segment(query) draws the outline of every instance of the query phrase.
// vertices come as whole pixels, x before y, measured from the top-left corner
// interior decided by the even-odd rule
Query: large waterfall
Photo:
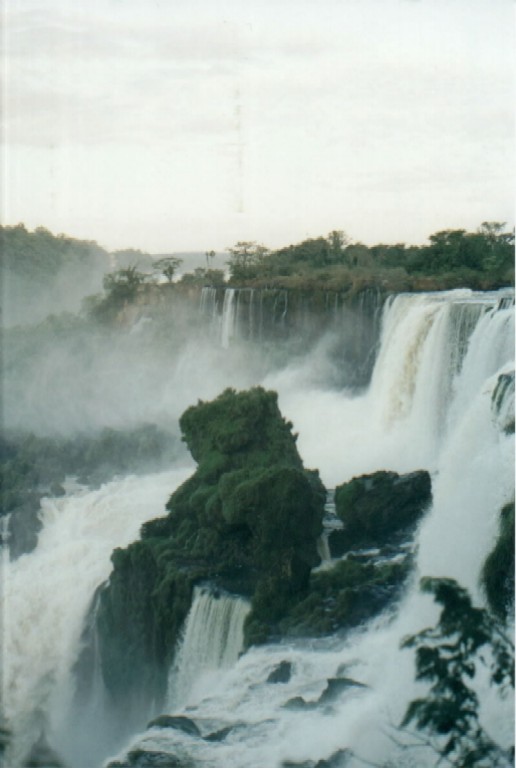
[[[141,524],[148,519],[162,515],[170,492],[187,476],[189,470],[178,470],[144,477],[128,477],[105,485],[95,491],[75,490],[64,498],[44,500],[41,514],[43,525],[36,550],[4,566],[2,596],[5,601],[3,620],[3,659],[5,712],[14,734],[14,753],[9,757],[16,767],[42,730],[60,746],[68,740],[67,730],[74,728],[69,721],[75,690],[73,668],[78,656],[84,621],[96,590],[109,575],[111,569],[110,556],[115,547],[125,546],[137,537]]]
[[[171,675],[170,714],[186,714],[198,724],[203,736],[228,727],[229,738],[204,740],[178,730],[162,729],[134,735],[132,747],[163,752],[212,768],[278,768],[288,761],[302,765],[328,758],[340,750],[353,749],[350,768],[391,760],[397,767],[405,764],[396,749],[394,726],[399,723],[407,703],[421,688],[415,684],[413,652],[400,650],[401,638],[434,623],[438,612],[432,600],[418,591],[419,576],[455,577],[479,602],[483,602],[478,573],[495,540],[501,508],[514,498],[514,437],[508,426],[514,415],[514,381],[500,390],[500,378],[514,370],[514,308],[511,292],[485,294],[457,291],[447,293],[400,295],[388,300],[383,308],[380,340],[369,388],[359,393],[336,387],[326,339],[322,337],[307,352],[266,373],[261,383],[278,391],[281,410],[299,433],[298,447],[306,466],[318,467],[328,488],[361,474],[382,469],[404,472],[425,468],[432,473],[433,504],[418,531],[415,575],[395,615],[383,616],[345,636],[287,642],[251,649],[239,657],[246,604],[241,600],[198,587]],[[110,574],[110,551],[135,539],[141,522],[164,513],[164,502],[186,472],[124,478],[94,491],[74,491],[61,499],[44,501],[42,512],[43,527],[36,550],[5,566],[7,609],[4,619],[6,712],[14,735],[13,767],[42,730],[75,768],[67,715],[74,697],[73,667],[80,650],[81,632],[96,589]],[[501,701],[480,682],[485,727],[502,744],[510,744],[513,725],[510,701]],[[222,346],[230,346],[237,322],[237,295],[229,291],[218,311],[216,294],[204,295],[203,311],[221,319]],[[321,697],[331,679],[344,675],[358,682],[327,704]],[[267,676],[284,660],[291,664],[291,678],[282,684],[267,684]],[[191,379],[191,400],[196,399],[198,382]]]

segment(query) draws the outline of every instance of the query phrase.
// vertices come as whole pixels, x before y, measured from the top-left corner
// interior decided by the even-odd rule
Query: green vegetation
[[[335,493],[336,514],[344,522],[344,529],[335,533],[333,538],[338,547],[343,550],[364,547],[381,546],[391,541],[400,533],[405,535],[412,530],[428,507],[431,501],[431,481],[428,472],[421,471],[402,476],[392,472],[379,471],[374,474],[358,477],[336,488]]]
[[[113,554],[114,571],[101,595],[98,618],[104,678],[110,691],[122,700],[136,700],[142,690],[159,697],[163,693],[167,669],[173,656],[178,633],[189,609],[194,584],[203,580],[252,598],[252,608],[247,629],[247,643],[268,638],[272,625],[282,617],[290,604],[307,591],[311,568],[319,562],[316,545],[321,531],[325,492],[316,472],[305,471],[296,448],[291,424],[283,419],[278,408],[276,394],[258,387],[247,392],[226,391],[213,401],[188,408],[179,421],[183,437],[199,468],[171,497],[167,505],[169,516],[143,524],[140,541]]]
[[[178,634],[189,610],[194,584],[206,583],[250,598],[251,606],[244,628],[246,646],[261,643],[278,636],[320,635],[359,624],[385,608],[399,595],[412,565],[410,554],[392,561],[351,553],[332,570],[312,570],[321,562],[316,549],[322,530],[325,492],[317,472],[304,470],[290,423],[281,417],[276,394],[258,387],[242,393],[229,389],[211,402],[200,402],[186,410],[179,421],[183,438],[197,464],[197,471],[173,493],[167,504],[168,515],[142,525],[141,540],[113,553],[113,572],[99,599],[98,623],[104,679],[109,690],[121,702],[133,701],[136,707],[142,690],[158,698],[163,694],[167,671],[174,655]],[[405,537],[430,496],[430,481],[426,472],[401,477],[385,472],[388,483],[379,478],[356,479],[353,488],[366,484],[382,489],[381,498],[373,491],[376,504],[368,519],[368,532],[374,529],[372,517],[376,514],[381,522],[375,536],[386,530],[387,512],[399,504],[401,517],[393,525],[397,532],[403,527]]]
[[[494,547],[486,559],[482,572],[482,581],[489,604],[494,613],[501,619],[507,619],[514,609],[515,565],[515,505],[513,501],[502,508],[500,515],[499,535]]]
[[[491,738],[481,723],[479,697],[470,683],[476,676],[479,667],[486,667],[489,673],[490,683],[498,689],[501,695],[510,695],[510,688],[514,689],[514,647],[499,621],[485,609],[473,607],[468,593],[452,579],[438,579],[426,578],[421,581],[422,590],[432,595],[442,607],[440,618],[435,628],[426,629],[404,640],[402,648],[416,648],[416,680],[431,683],[427,696],[410,702],[401,725],[402,730],[414,724],[423,739],[437,754],[435,766],[445,763],[454,766],[492,768],[511,764],[511,755]]]
[[[183,261],[182,259],[173,256],[169,256],[160,259],[153,262],[153,269],[159,274],[165,276],[169,283],[171,283],[177,270]]]
[[[281,635],[318,636],[330,634],[340,629],[357,626],[381,611],[398,596],[413,563],[408,558],[401,562],[377,564],[368,558],[358,559],[350,555],[328,570],[315,572],[311,575],[308,594],[293,606],[286,616],[279,624]]]
[[[33,232],[29,232],[22,223],[15,226],[0,226],[0,240],[1,268],[30,278],[41,285],[51,282],[63,268],[71,264],[87,266],[91,266],[92,262],[99,259],[108,265],[108,253],[93,241],[81,241],[62,234],[55,236],[43,227],[36,228]]]
[[[430,235],[428,245],[413,246],[400,243],[393,245],[380,244],[369,247],[361,243],[352,243],[342,231],[333,231],[328,236],[311,239],[273,251],[255,243],[238,243],[230,250],[230,284],[263,285],[296,288],[317,286],[332,290],[349,290],[356,292],[366,287],[381,287],[388,291],[433,290],[466,287],[477,289],[497,288],[514,283],[514,232],[505,232],[505,225],[495,222],[484,222],[474,234],[462,230],[447,230]]]

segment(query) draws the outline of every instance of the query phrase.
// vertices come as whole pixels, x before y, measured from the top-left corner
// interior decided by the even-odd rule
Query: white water
[[[221,339],[222,347],[226,349],[229,347],[230,343],[236,332],[236,325],[237,305],[235,299],[236,292],[235,289],[226,289],[224,296],[224,300],[222,312],[222,324]]]
[[[111,570],[110,556],[115,547],[124,547],[137,538],[142,522],[165,514],[165,504],[171,492],[192,470],[182,469],[143,477],[132,476],[108,483],[95,491],[75,493],[61,499],[43,499],[41,517],[43,525],[36,550],[5,565],[2,595],[5,601],[4,632],[5,712],[14,734],[15,749],[9,765],[17,766],[43,728],[52,746],[59,746],[73,698],[74,682],[71,673],[77,657],[83,623],[95,591],[107,578]]]
[[[226,741],[213,745],[173,732],[150,732],[135,741],[141,748],[189,755],[203,765],[222,768],[278,768],[283,760],[301,761],[326,759],[339,749],[351,747],[358,757],[351,761],[352,768],[359,768],[365,759],[379,765],[390,756],[395,766],[403,766],[403,754],[397,751],[392,737],[409,700],[426,689],[414,682],[414,661],[411,651],[399,651],[402,638],[436,622],[438,611],[434,603],[417,588],[422,575],[453,577],[470,590],[476,601],[483,599],[478,584],[480,567],[496,538],[500,509],[514,495],[514,438],[502,431],[491,400],[498,373],[514,367],[514,318],[511,306],[496,312],[498,296],[476,297],[465,291],[446,295],[400,296],[385,311],[382,344],[369,392],[352,399],[338,392],[314,389],[307,371],[310,361],[270,377],[265,383],[280,390],[280,406],[300,433],[299,447],[306,464],[321,468],[324,481],[330,486],[357,474],[382,468],[406,471],[426,467],[433,472],[433,506],[420,528],[417,568],[412,585],[394,620],[383,617],[345,640],[337,638],[250,649],[215,689],[183,710],[207,731],[230,724],[240,724]],[[370,687],[349,690],[333,705],[303,712],[285,709],[286,702],[297,695],[316,702],[330,677],[346,674]],[[484,684],[480,697],[485,701],[484,724],[495,739],[510,745],[513,733],[513,708],[510,701],[501,702]],[[285,658],[293,663],[293,676],[287,685],[266,684],[268,673]],[[410,765],[433,765],[436,755],[419,752]]]
[[[184,633],[179,646],[174,666],[170,676],[168,698],[170,707],[175,708],[189,704],[204,696],[215,684],[220,670],[226,669],[235,664],[243,648],[243,628],[245,619],[250,609],[249,603],[243,599],[222,593],[215,594],[207,588],[196,587],[194,591],[194,599],[185,623]]]
[[[264,385],[278,390],[280,406],[299,434],[298,446],[306,466],[318,467],[328,488],[359,474],[384,468],[404,472],[427,467],[432,473],[434,504],[420,528],[417,568],[413,586],[394,620],[383,617],[354,636],[252,649],[227,670],[220,669],[219,643],[216,683],[208,675],[202,685],[193,680],[185,684],[184,710],[206,733],[226,725],[240,724],[225,742],[208,743],[171,730],[153,731],[135,740],[142,747],[180,754],[182,750],[205,766],[226,768],[278,768],[283,760],[317,760],[329,757],[338,748],[352,747],[364,759],[381,762],[393,748],[387,724],[399,722],[407,702],[420,688],[415,685],[412,653],[398,650],[401,638],[435,622],[437,611],[431,599],[420,594],[415,584],[421,575],[454,576],[480,600],[478,577],[482,561],[493,546],[501,507],[514,496],[514,438],[502,432],[491,402],[498,374],[514,368],[514,310],[510,305],[497,311],[498,295],[476,295],[466,292],[396,297],[385,309],[381,345],[371,385],[366,393],[356,398],[321,385],[326,363],[324,343],[304,360],[265,379]],[[34,706],[44,709],[53,733],[57,734],[71,696],[70,668],[76,656],[82,622],[96,586],[109,574],[109,552],[134,538],[141,522],[159,513],[148,501],[154,493],[166,500],[175,483],[160,476],[108,485],[110,504],[94,520],[95,536],[89,536],[86,515],[73,512],[81,498],[47,503],[37,552],[9,565],[8,602],[11,615],[20,610],[20,621],[8,623],[8,688],[11,719],[18,729],[31,728]],[[285,709],[284,704],[295,695],[316,702],[329,678],[343,673],[368,685],[369,689],[351,689],[332,706],[303,712]],[[482,692],[489,705],[486,722],[495,738],[508,742],[512,735],[512,710]],[[266,684],[269,672],[284,658],[293,662],[293,674],[289,684]],[[223,337],[228,343],[235,326],[235,302],[226,291],[228,306],[224,308]],[[142,500],[141,516],[128,532],[126,506],[135,493]],[[200,658],[194,642],[212,638],[210,633],[185,639],[181,654]],[[199,595],[189,617],[194,626],[194,612],[205,620],[209,601]],[[392,757],[395,765],[402,765],[400,755]]]

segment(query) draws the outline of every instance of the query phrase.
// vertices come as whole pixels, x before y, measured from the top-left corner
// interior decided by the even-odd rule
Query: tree
[[[211,250],[206,252],[205,251],[206,261],[206,267],[208,271],[210,268],[210,263],[214,258],[216,254],[215,250]]]
[[[474,607],[466,590],[452,579],[423,578],[421,582],[422,590],[433,595],[435,599],[443,608],[436,627],[426,629],[403,640],[402,648],[416,648],[416,680],[431,682],[428,696],[410,702],[401,725],[404,729],[413,722],[418,730],[426,732],[434,740],[431,744],[439,756],[436,766],[446,762],[453,766],[491,768],[509,765],[509,754],[490,737],[480,722],[478,694],[467,683],[475,678],[478,663],[489,668],[491,684],[498,688],[502,696],[507,695],[509,687],[514,688],[514,647],[500,622],[486,609]]]
[[[477,231],[476,237],[480,238],[482,242],[483,248],[482,268],[487,271],[502,268],[513,265],[514,259],[514,230],[511,232],[504,231],[507,223],[493,222],[483,222]]]
[[[333,230],[328,234],[327,239],[329,246],[329,255],[331,262],[337,263],[343,260],[344,256],[344,250],[350,243],[350,239],[343,230]]]
[[[228,249],[230,256],[229,264],[231,279],[236,280],[242,280],[249,279],[256,276],[258,272],[257,268],[261,262],[269,252],[266,247],[253,241],[239,241],[233,247]]]
[[[146,275],[138,271],[135,265],[131,267],[127,267],[105,275],[103,281],[103,288],[110,294],[128,298],[134,296],[138,287],[145,281]]]
[[[170,284],[178,268],[183,262],[183,260],[177,257],[171,256],[167,256],[153,262],[153,266],[154,270],[165,276]]]

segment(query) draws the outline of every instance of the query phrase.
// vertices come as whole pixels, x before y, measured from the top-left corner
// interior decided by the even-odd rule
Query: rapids
[[[514,370],[514,305],[511,291],[483,294],[464,290],[445,293],[394,296],[384,304],[381,335],[371,382],[362,393],[335,386],[326,336],[302,356],[266,372],[257,383],[278,391],[280,408],[299,434],[298,447],[305,465],[318,468],[328,489],[360,474],[382,469],[404,472],[426,468],[432,473],[433,503],[417,534],[416,573],[399,607],[345,636],[289,642],[252,649],[239,657],[245,603],[223,596],[218,608],[228,612],[213,611],[213,596],[198,590],[169,681],[182,681],[169,698],[169,713],[186,715],[195,721],[203,735],[228,727],[232,729],[223,741],[206,741],[176,730],[154,728],[131,737],[131,746],[186,757],[208,768],[279,768],[283,761],[299,762],[326,759],[339,750],[352,749],[351,768],[391,760],[391,765],[433,765],[431,754],[418,753],[417,762],[398,750],[393,738],[408,701],[425,688],[415,682],[413,653],[400,650],[400,639],[435,622],[437,611],[433,601],[418,590],[419,576],[455,577],[480,602],[484,601],[478,578],[482,562],[494,545],[501,506],[514,498],[514,436],[501,423],[514,411],[514,391],[507,387],[502,404],[495,405],[493,396],[500,374]],[[68,715],[74,692],[73,666],[79,652],[82,627],[97,587],[110,575],[109,552],[135,539],[141,522],[164,513],[163,504],[187,471],[121,479],[96,491],[76,493],[43,503],[43,528],[36,551],[3,566],[6,582],[4,690],[6,712],[15,734],[13,767],[43,727],[53,746],[62,752],[71,767],[95,768],[78,757]],[[510,701],[501,701],[479,680],[485,726],[499,743],[510,744],[514,718]],[[216,313],[215,294],[204,296],[203,312],[212,319],[223,350],[238,342],[235,295],[227,290],[221,316]],[[330,704],[317,703],[329,680],[343,674],[363,685],[351,687]],[[286,684],[267,684],[267,676],[282,660],[292,663],[292,676]],[[309,704],[303,710],[287,703],[300,696]],[[203,660],[207,638],[213,641],[213,656]],[[191,400],[197,398],[196,380],[191,381]],[[108,756],[108,747],[95,766]],[[111,744],[111,754],[122,745]]]

